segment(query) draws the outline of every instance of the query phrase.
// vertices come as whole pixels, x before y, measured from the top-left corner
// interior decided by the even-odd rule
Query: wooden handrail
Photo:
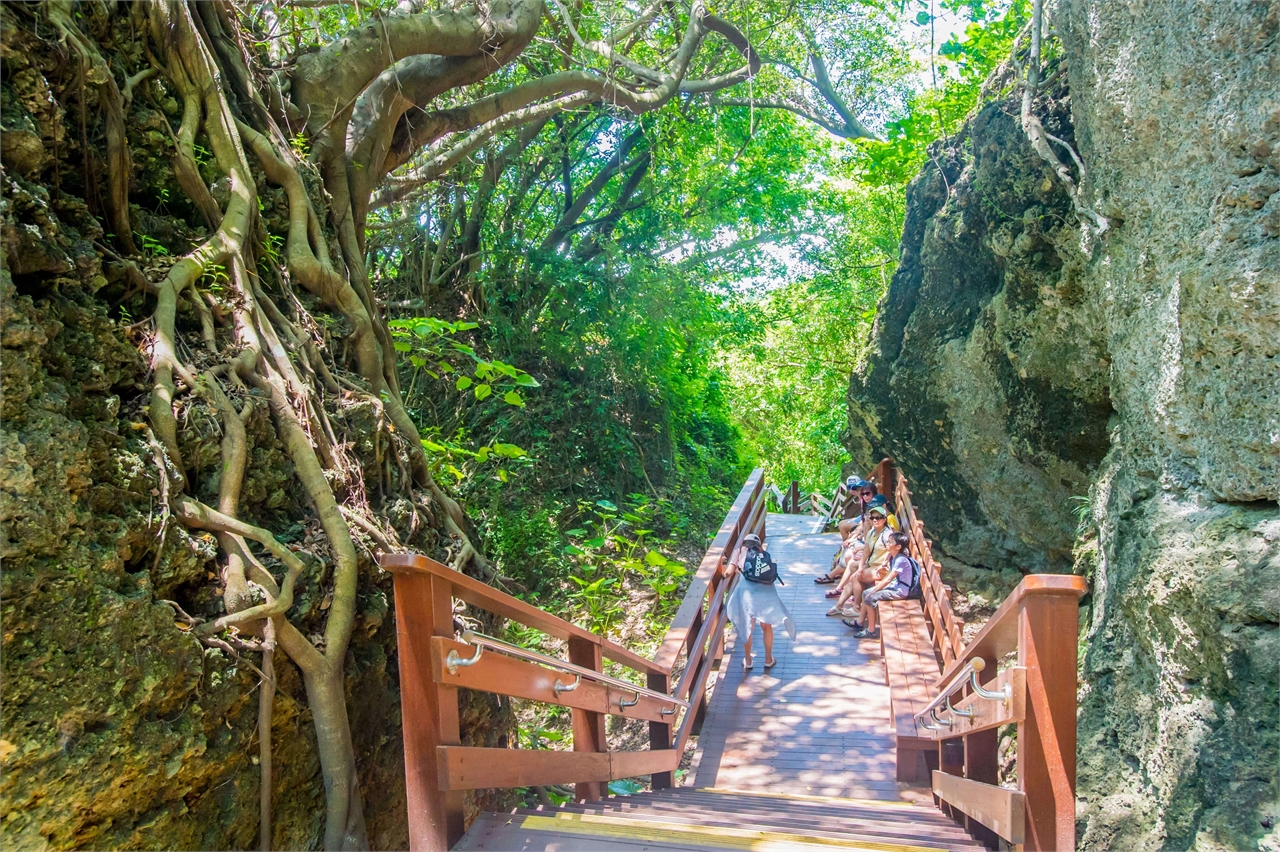
[[[645,658],[620,645],[499,591],[484,583],[459,572],[421,554],[413,553],[385,554],[379,561],[383,568],[392,574],[408,573],[427,574],[441,577],[450,583],[454,596],[473,606],[541,631],[549,635],[566,641],[575,638],[600,645],[604,658],[645,674],[651,673],[668,674],[670,669],[664,669]]]
[[[990,658],[998,660],[1019,648],[1019,614],[1028,596],[1067,596],[1077,602],[1088,590],[1087,582],[1084,577],[1073,575],[1033,574],[1025,576],[1013,592],[1005,600],[990,619],[956,659],[944,669],[934,689],[940,688],[961,668],[971,660],[978,658]],[[1074,631],[1071,640],[1074,648]]]
[[[720,569],[747,532],[757,532],[764,539],[767,508],[762,469],[749,476],[701,562],[653,660],[646,659],[620,645],[508,595],[418,553],[384,554],[380,564],[394,576],[411,849],[444,850],[461,837],[463,826],[461,790],[575,782],[579,799],[602,798],[606,781],[650,773],[655,789],[670,785],[686,744],[705,712],[706,684],[722,649],[727,616],[725,601],[731,586]],[[573,752],[476,748],[461,746],[457,689],[468,688],[570,707],[573,715]],[[566,641],[569,659],[564,668],[583,675],[569,691],[550,662],[491,653],[475,658],[475,665],[451,665],[450,654],[469,659],[477,649],[454,639],[453,605],[455,599]],[[650,751],[609,752],[603,718],[609,714],[650,721]],[[647,689],[626,688],[601,674],[605,658],[645,675]],[[683,656],[686,663],[676,690],[670,691],[670,676]]]
[[[724,522],[708,548],[688,588],[680,606],[653,660],[658,668],[669,674],[684,649],[696,619],[702,611],[712,580],[720,570],[724,560],[731,556],[741,537],[747,531],[758,531],[748,527],[744,530],[744,514],[753,509],[761,496],[763,484],[763,470],[757,469],[750,476],[732,505]]]
[[[956,617],[922,520],[918,517],[906,477],[885,458],[868,477],[893,499],[895,512],[922,569],[922,604],[942,671],[933,688],[936,697],[917,718],[918,736],[938,741],[932,788],[941,808],[961,819],[976,837],[993,845],[996,836],[1033,850],[1066,850],[1074,848],[1076,713],[1076,651],[1078,600],[1088,589],[1083,576],[1033,574],[1025,577],[971,642],[963,642],[963,621]],[[1018,791],[998,787],[997,729],[1006,724],[1017,724]],[[829,520],[840,511],[844,488],[838,487],[826,514]],[[1017,664],[997,672],[997,662],[1016,650]],[[987,694],[1007,691],[1008,699],[984,697],[971,685],[975,679]]]
[[[1008,702],[971,694],[954,702],[954,710],[934,712],[952,725],[931,731],[939,740],[940,755],[950,742],[961,742],[966,755],[980,743],[993,749],[996,727],[1014,722],[1017,726],[1018,797],[991,784],[994,778],[971,779],[968,759],[958,767],[944,763],[941,771],[934,771],[933,791],[941,803],[966,815],[971,829],[981,825],[1010,843],[1022,843],[1031,850],[1069,850],[1075,848],[1076,652],[1078,600],[1087,590],[1086,580],[1080,576],[1035,574],[1026,576],[973,640],[945,667],[934,689],[963,696],[962,682],[981,660],[980,670],[996,682],[983,686],[991,692],[1008,687]],[[1017,665],[997,674],[996,662],[1016,650]]]

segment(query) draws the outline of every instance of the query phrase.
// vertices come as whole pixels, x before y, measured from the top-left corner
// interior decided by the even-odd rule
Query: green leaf
[[[649,550],[644,557],[644,562],[651,566],[659,566],[668,564],[670,560],[669,560],[657,551]]]
[[[478,400],[483,400],[490,396],[492,392],[491,386],[488,384],[480,384],[475,387],[474,392],[475,398]]]
[[[426,439],[422,439],[421,443],[427,451],[438,454],[443,454],[448,452],[448,448],[438,443]]]
[[[469,377],[465,376],[460,376],[457,380],[455,386],[458,391],[463,391],[470,387],[473,384],[473,380]]]
[[[565,531],[566,535],[574,536],[578,536],[585,535],[587,531],[584,529],[579,528],[576,528]]]
[[[584,547],[597,548],[602,547],[605,543],[606,539],[602,537],[597,537],[583,542]]]
[[[526,373],[522,373],[516,377],[515,382],[519,386],[536,388],[541,386],[539,382],[532,376]]]
[[[608,511],[613,512],[617,512],[618,508],[615,504],[607,500],[602,499],[597,501],[595,505]]]
[[[518,407],[524,407],[525,403],[521,396],[516,391],[509,391],[503,395],[503,400],[509,404]]]
[[[508,482],[509,478],[508,471],[504,469],[498,469],[497,475],[500,481],[504,483]]]
[[[585,555],[585,551],[573,544],[567,544],[563,550],[564,553],[574,555]],[[577,578],[571,577],[571,579],[577,580]]]
[[[626,779],[608,782],[609,791],[615,795],[630,795],[638,793],[643,790],[643,786],[634,780]]]
[[[520,458],[526,456],[527,452],[522,448],[513,444],[499,443],[493,444],[493,452],[497,455],[507,458]]]

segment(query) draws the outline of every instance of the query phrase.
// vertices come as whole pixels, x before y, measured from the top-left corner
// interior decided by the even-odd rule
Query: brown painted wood
[[[800,503],[801,501],[798,481],[792,479],[788,493],[788,506],[787,510],[789,513],[796,514],[800,513]]]
[[[671,704],[646,696],[640,696],[636,706],[621,707],[621,701],[631,702],[637,695],[621,688],[589,680],[584,678],[577,689],[556,695],[554,685],[557,680],[566,685],[573,682],[574,676],[533,663],[509,657],[492,650],[485,651],[479,664],[469,667],[458,667],[456,673],[450,674],[446,665],[449,652],[454,651],[464,658],[472,657],[474,647],[446,637],[433,637],[432,642],[431,672],[434,679],[442,684],[603,713],[653,721],[665,720],[659,711]]]
[[[957,738],[943,740],[939,742],[939,767],[937,771],[948,776],[962,777],[964,770],[964,752],[962,740]],[[965,820],[965,815],[955,804],[944,801],[935,793],[935,797],[942,811],[953,819],[963,825]]]
[[[695,715],[686,711],[674,736],[674,747],[677,754],[682,754],[692,732]],[[722,640],[727,618],[726,612],[722,607],[712,620],[708,621],[707,631],[712,638],[713,646]],[[711,665],[703,665],[693,680],[690,695],[695,696],[705,696],[707,680],[712,669]],[[712,647],[712,658],[716,649]]]
[[[1018,648],[1020,608],[1027,599],[1037,597],[1049,598],[1062,597],[1065,606],[1074,612],[1078,609],[1078,600],[1087,590],[1087,583],[1084,577],[1068,575],[1033,574],[1025,576],[1013,593],[1005,600],[984,627],[964,649],[962,654],[946,667],[934,688],[940,688],[963,666],[971,659],[982,657],[999,659]],[[1076,644],[1074,615],[1067,643],[1074,656]],[[1074,674],[1071,681],[1074,687]]]
[[[707,660],[707,641],[716,629],[724,629],[719,618],[727,597],[720,591],[721,585],[731,585],[731,580],[721,584],[717,584],[715,593],[712,594],[710,606],[705,616],[700,616],[700,630],[689,646],[687,662],[673,696],[679,699],[690,700],[691,704],[697,703],[699,696],[689,691],[701,673],[701,668]]]
[[[731,555],[738,542],[743,527],[744,515],[755,508],[755,502],[763,500],[763,469],[756,469],[750,476],[732,505],[726,518],[703,558],[675,616],[654,658],[653,665],[661,673],[670,673],[691,636],[695,636],[693,625],[696,613],[703,610],[707,592],[713,578],[720,569],[723,561]]]
[[[954,776],[941,771],[934,771],[933,776],[933,793],[956,809],[991,829],[1008,842],[1016,844],[1024,842],[1024,831],[1025,795],[1019,791]]]
[[[575,752],[600,753],[608,750],[605,726],[605,717],[603,713],[575,707],[572,712],[573,748]],[[574,637],[568,641],[569,662],[600,673],[603,669],[603,660],[600,646],[596,642]],[[605,786],[600,780],[591,778],[576,779],[575,796],[576,801],[589,801],[605,798]]]
[[[995,727],[984,730],[977,730],[964,736],[965,769],[964,774],[967,779],[996,786],[999,782],[998,731]],[[967,827],[972,836],[991,848],[998,848],[997,834],[991,829],[972,817],[967,817]],[[1001,686],[996,660],[986,659],[978,681],[988,690],[998,690]],[[1025,693],[1025,672],[1019,670],[1019,678],[1022,682],[1022,688],[1014,687],[1014,697],[1009,701],[1010,706],[1016,705],[1016,712],[1021,714],[1023,705],[1021,698]],[[976,701],[985,701],[972,695]],[[974,714],[982,713],[980,708]]]
[[[649,722],[650,750],[655,752],[672,749],[672,726],[668,720],[673,717],[660,717],[664,721],[653,721]],[[668,789],[674,787],[674,773],[670,770],[651,773],[651,785],[654,790]],[[665,675],[649,674],[647,680],[648,689],[668,694],[670,687],[670,678]]]
[[[1027,848],[1039,850],[1071,850],[1075,849],[1076,717],[1078,595],[1077,594],[1025,594],[1020,601],[1017,623],[1018,663],[1027,669],[1026,720],[1018,726],[1018,787],[1026,794]],[[1079,582],[1083,589],[1083,578],[1071,577]]]
[[[407,805],[411,849],[415,852],[441,852],[450,848],[464,833],[462,793],[447,792],[441,785],[435,758],[437,747],[460,743],[457,688],[435,683],[431,678],[431,642],[434,637],[452,636],[452,602],[449,583],[440,577],[427,574],[396,574],[394,592],[395,598],[405,760]]]
[[[589,782],[601,784],[612,780],[676,769],[676,752],[589,752],[509,749],[454,746],[439,746],[437,750],[437,764],[443,788],[451,791]]]
[[[380,563],[385,570],[395,574],[426,574],[441,577],[450,583],[453,595],[476,607],[512,620],[564,640],[576,637],[600,644],[605,658],[646,674],[652,672],[663,673],[663,669],[626,648],[597,636],[593,633],[501,592],[476,579],[467,576],[421,554],[413,553],[394,553],[381,556]]]
[[[901,782],[925,782],[929,781],[927,760],[921,752],[934,747],[928,731],[917,724],[915,717],[930,701],[932,683],[938,668],[924,613],[916,601],[882,602],[880,609],[882,645],[897,747],[896,779]]]

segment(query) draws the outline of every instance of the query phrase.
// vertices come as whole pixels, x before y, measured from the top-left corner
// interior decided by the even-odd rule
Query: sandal
[[[744,657],[743,662],[743,670],[746,671],[753,669],[753,659]]]
[[[851,617],[849,618],[843,618],[842,623],[858,632],[862,632],[864,627]]]
[[[864,629],[858,629],[854,635],[856,639],[869,639],[874,640],[880,638],[880,630],[869,631]]]
[[[839,589],[833,589],[826,592],[825,597],[828,598],[838,598],[841,593]]]
[[[813,583],[820,585],[830,584],[836,582],[836,578],[831,577],[829,573],[828,573],[814,579]]]
[[[767,660],[764,665],[764,669],[767,670],[776,665],[776,658],[772,660]]]
[[[839,615],[842,616],[847,614],[842,609],[836,606],[832,606],[826,613],[827,616],[835,616]]]

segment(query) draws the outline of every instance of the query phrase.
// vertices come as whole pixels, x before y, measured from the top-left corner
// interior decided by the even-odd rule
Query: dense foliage
[[[969,24],[964,34],[948,39],[931,58],[942,70],[937,87],[919,87],[911,47],[931,23],[929,7],[917,0],[900,8],[867,4],[841,10],[841,27],[812,27],[814,9],[748,4],[737,12],[766,61],[745,99],[691,97],[637,118],[597,103],[501,135],[434,183],[422,184],[407,166],[404,187],[371,215],[374,274],[401,326],[422,331],[414,346],[436,345],[437,352],[414,351],[402,366],[408,406],[422,426],[435,471],[457,487],[486,534],[487,550],[516,590],[582,601],[570,532],[592,521],[597,501],[648,508],[671,557],[684,546],[692,556],[750,467],[763,464],[774,483],[800,479],[805,489],[828,487],[847,458],[843,394],[896,261],[905,183],[927,155],[928,144],[962,122],[988,72],[1005,57],[1024,13],[1020,2],[1007,14],[979,3],[942,4]],[[848,140],[839,110],[851,107],[881,139]],[[532,72],[526,66],[486,85],[509,85]],[[604,24],[584,10],[580,29]]]

